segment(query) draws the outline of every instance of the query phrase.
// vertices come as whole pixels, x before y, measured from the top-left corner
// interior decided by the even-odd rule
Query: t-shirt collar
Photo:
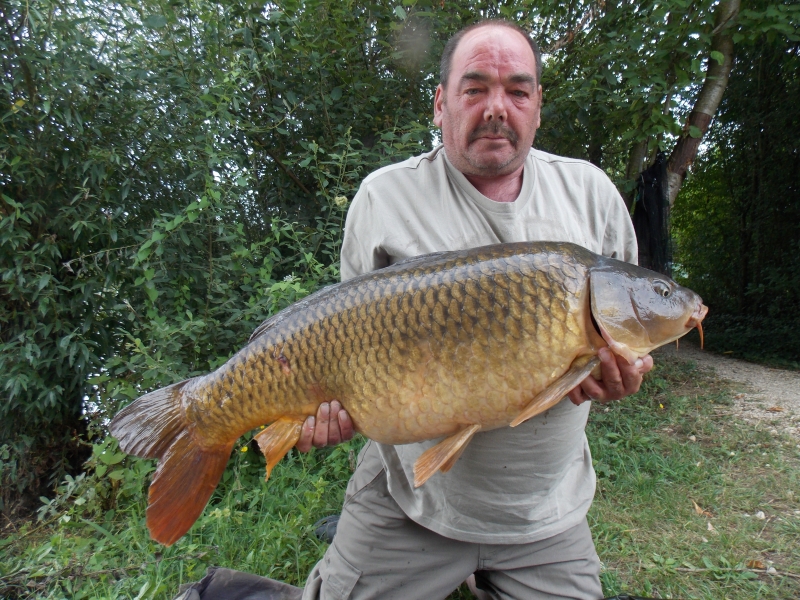
[[[523,180],[519,195],[514,202],[497,202],[480,193],[464,174],[454,167],[447,157],[444,147],[440,146],[439,150],[444,158],[444,163],[449,178],[471,199],[485,210],[500,213],[517,213],[529,202],[532,195],[534,171],[529,151],[523,167]]]

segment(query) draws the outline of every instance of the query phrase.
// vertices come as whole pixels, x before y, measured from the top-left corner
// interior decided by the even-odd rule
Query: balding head
[[[459,44],[463,37],[476,29],[484,27],[504,27],[515,31],[525,38],[529,45],[533,53],[536,67],[536,84],[540,84],[542,71],[541,60],[541,53],[537,43],[530,36],[528,32],[513,22],[503,19],[485,19],[470,25],[460,30],[447,41],[440,60],[440,85],[447,89],[448,82],[452,67],[452,59]]]

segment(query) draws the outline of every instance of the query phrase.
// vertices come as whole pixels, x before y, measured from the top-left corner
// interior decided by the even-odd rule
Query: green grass
[[[604,569],[602,579],[606,594],[633,593],[664,598],[800,598],[800,579],[780,573],[800,574],[800,485],[800,451],[793,440],[775,437],[731,418],[729,410],[730,394],[721,382],[699,374],[691,363],[664,359],[636,398],[592,412],[588,433],[598,476],[598,490],[589,518]],[[777,570],[777,575],[762,574],[747,568],[760,562]],[[711,515],[698,514],[693,503]],[[763,520],[752,515],[763,511]]]
[[[250,445],[241,446],[248,451],[235,453],[222,484],[193,529],[169,549],[149,540],[144,521],[146,481],[139,475],[127,482],[138,487],[126,500],[92,517],[82,515],[77,502],[102,494],[102,481],[94,478],[81,486],[65,500],[49,524],[27,523],[14,532],[7,526],[0,547],[0,597],[95,598],[172,598],[181,584],[199,580],[210,565],[228,566],[301,585],[309,569],[322,555],[326,546],[314,537],[311,525],[322,516],[338,512],[358,442],[352,442],[327,451],[304,456],[293,452],[273,474],[269,482],[264,482],[263,459],[254,456]],[[147,464],[144,460],[132,464]]]
[[[772,436],[729,417],[730,394],[723,384],[696,371],[692,364],[678,359],[657,358],[657,366],[636,398],[593,410],[588,431],[598,477],[598,491],[589,518],[603,565],[602,580],[607,597],[624,592],[662,598],[792,598],[800,595],[800,575],[800,460],[797,442]],[[45,520],[4,525],[0,542],[0,598],[171,598],[182,584],[200,579],[208,566],[217,565],[253,572],[299,585],[327,547],[315,539],[311,525],[321,517],[338,511],[359,441],[302,457],[294,453],[274,470],[271,481],[264,483],[260,457],[248,446],[233,457],[222,485],[192,531],[169,549],[150,541],[144,523],[144,501],[150,462],[124,459],[108,443],[97,448],[92,464],[104,471],[64,485],[58,499],[41,510]],[[449,596],[452,600],[472,597],[463,587]],[[778,571],[768,575],[752,567],[760,562]],[[692,501],[711,515],[698,515]],[[751,516],[762,510],[764,520]]]

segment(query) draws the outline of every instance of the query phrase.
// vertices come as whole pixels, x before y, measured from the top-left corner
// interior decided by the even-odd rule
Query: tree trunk
[[[623,197],[629,212],[636,198],[637,190],[635,183],[639,176],[645,169],[645,161],[647,160],[648,140],[643,140],[633,145],[630,152],[626,169],[626,180],[634,183],[631,191],[623,195]]]
[[[698,96],[694,107],[688,118],[683,131],[670,156],[667,165],[669,188],[669,205],[672,206],[685,178],[687,169],[693,162],[702,139],[708,130],[713,117],[717,110],[728,82],[733,62],[733,42],[729,27],[738,14],[741,0],[722,0],[716,9],[714,29],[712,33],[711,48],[705,82]],[[713,56],[719,52],[723,59],[721,63]]]

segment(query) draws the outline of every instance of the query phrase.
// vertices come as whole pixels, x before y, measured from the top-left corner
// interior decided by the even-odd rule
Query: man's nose
[[[498,120],[504,123],[507,118],[507,114],[505,102],[505,93],[501,90],[493,90],[488,94],[487,103],[484,112],[484,120],[489,121]]]

